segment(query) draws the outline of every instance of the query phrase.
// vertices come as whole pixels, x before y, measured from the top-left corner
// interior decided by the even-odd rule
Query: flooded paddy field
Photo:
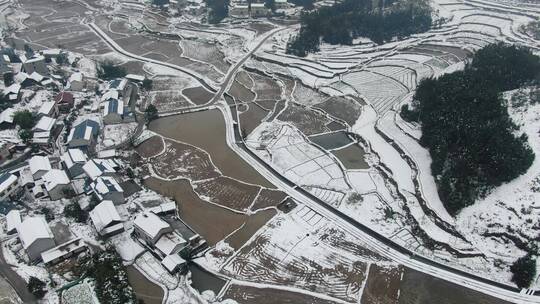
[[[504,301],[482,293],[445,281],[411,269],[405,269],[400,289],[399,304],[462,304],[466,303],[483,304],[510,304],[510,302]]]
[[[184,95],[194,103],[197,105],[202,105],[207,103],[211,100],[214,95],[210,92],[205,89],[201,86],[197,86],[199,87],[195,87],[184,89],[182,92],[183,96]]]
[[[145,186],[163,195],[173,198],[177,203],[179,217],[188,225],[205,239],[212,246],[229,236],[227,239],[236,250],[245,244],[253,234],[262,227],[276,214],[276,210],[266,210],[254,213],[249,215],[232,211],[210,203],[200,198],[195,192],[190,184],[188,180],[165,181],[155,178],[149,178],[144,181]]]
[[[268,114],[269,112],[258,105],[254,103],[250,103],[248,110],[241,113],[239,117],[240,119],[240,125],[244,136],[248,136],[262,121]]]
[[[201,293],[207,290],[211,290],[217,295],[225,285],[226,281],[205,270],[201,267],[194,263],[189,263],[188,268],[191,274],[191,282],[192,280],[191,286]]]
[[[238,102],[250,102],[254,101],[256,97],[255,93],[245,86],[239,82],[235,80],[232,84],[228,92],[228,94],[229,94],[235,98]]]
[[[329,133],[318,135],[310,136],[309,138],[311,141],[325,149],[330,150],[339,148],[350,144],[353,142],[345,132],[337,132],[333,133]]]
[[[203,149],[211,155],[212,161],[224,175],[243,181],[260,185],[271,188],[275,187],[250,166],[233,151],[228,146],[226,142],[225,126],[225,122],[219,110],[209,110],[165,117],[152,121],[149,125],[149,129],[164,136],[178,140]]]
[[[291,103],[289,103],[287,107],[278,117],[279,120],[290,123],[297,127],[302,133],[308,136],[321,133],[327,132],[330,130],[325,126],[330,122],[327,117],[318,112],[312,110],[308,108],[304,107]]]
[[[128,280],[133,289],[136,296],[139,301],[143,301],[147,304],[161,304],[164,296],[164,292],[162,288],[149,280],[138,270],[133,266],[126,266]]]
[[[249,216],[244,225],[237,231],[227,238],[225,240],[233,249],[238,250],[261,228],[274,217],[278,212],[274,209],[267,209],[265,210],[259,211]]]
[[[355,100],[341,97],[332,97],[321,103],[315,106],[329,114],[346,122],[349,126],[353,126],[356,122],[356,120],[360,117],[361,113],[361,109],[362,105]]]
[[[163,141],[161,137],[157,136],[154,136],[144,141],[144,143],[136,147],[136,151],[141,157],[145,158],[149,158],[155,156],[160,153],[161,153],[165,146]]]
[[[161,194],[173,198],[177,203],[179,217],[204,238],[210,245],[214,245],[239,228],[247,219],[247,215],[231,211],[203,200],[194,192],[188,180],[165,181],[154,178],[149,178],[144,181],[144,185]]]
[[[342,149],[336,150],[330,152],[335,155],[341,162],[346,169],[367,169],[371,168],[365,159],[365,153],[364,149],[357,144],[353,144]]]
[[[231,284],[224,294],[223,298],[230,298],[241,304],[250,304],[254,303],[263,304],[297,304],[301,303],[320,304],[337,304],[338,302],[331,301],[300,293],[284,290],[269,288],[259,288],[248,286],[243,286]]]

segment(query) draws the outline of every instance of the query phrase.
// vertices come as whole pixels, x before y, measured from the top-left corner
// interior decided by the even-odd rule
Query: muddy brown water
[[[342,163],[346,169],[369,169],[370,167],[364,158],[365,152],[361,147],[356,144],[354,144],[345,148],[337,150],[331,151]]]
[[[399,304],[463,304],[467,303],[482,304],[510,304],[510,303],[476,291],[445,281],[411,269],[406,268],[404,272],[399,295]]]
[[[146,304],[161,304],[164,296],[164,292],[162,288],[149,280],[138,270],[133,266],[126,266],[128,280],[134,291],[136,295],[138,300],[142,300]]]
[[[258,184],[270,188],[276,188],[227,146],[226,139],[225,122],[220,110],[209,110],[165,117],[152,121],[149,126],[150,130],[170,138],[176,139],[198,147],[208,152],[211,156],[213,162],[224,175],[250,183]]]
[[[310,136],[309,139],[320,146],[325,149],[336,149],[348,145],[353,141],[347,136],[345,132],[335,132],[333,133],[329,133],[318,135]]]
[[[226,241],[230,246],[236,250],[240,249],[256,232],[274,217],[277,213],[276,209],[266,209],[258,212],[248,217],[248,218],[243,227],[227,238]]]
[[[237,229],[247,220],[248,216],[244,214],[236,213],[224,208],[209,203],[199,198],[195,193],[187,180],[168,181],[164,181],[154,178],[149,178],[144,181],[145,186],[163,195],[174,198],[178,205],[179,213],[179,217],[184,221],[207,241],[210,245],[214,245],[218,242]]]
[[[226,281],[205,270],[201,267],[194,263],[189,263],[188,268],[191,273],[191,282],[192,280],[191,286],[196,289],[200,293],[209,290],[213,291],[216,296],[225,285]]]

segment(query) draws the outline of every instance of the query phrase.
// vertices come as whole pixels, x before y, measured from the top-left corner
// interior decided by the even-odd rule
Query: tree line
[[[424,0],[388,0],[384,1],[362,0],[345,0],[332,6],[324,7],[311,11],[304,11],[301,16],[301,27],[299,33],[288,41],[286,50],[288,54],[305,57],[308,53],[318,52],[321,41],[331,44],[351,45],[354,39],[360,37],[366,37],[379,44],[395,39],[400,39],[415,33],[426,32],[432,25],[431,9],[428,2]]]
[[[447,74],[436,79],[425,79],[418,85],[411,108],[406,105],[402,107],[401,115],[404,119],[421,123],[422,132],[420,144],[428,149],[433,161],[431,167],[432,173],[436,180],[439,195],[446,208],[451,214],[456,215],[461,209],[474,203],[476,199],[484,196],[492,189],[521,175],[531,166],[535,156],[528,144],[526,134],[516,135],[518,128],[509,116],[506,102],[502,97],[502,92],[515,89],[529,82],[538,82],[540,70],[540,58],[534,55],[526,48],[501,44],[492,44],[478,51],[463,71]]]

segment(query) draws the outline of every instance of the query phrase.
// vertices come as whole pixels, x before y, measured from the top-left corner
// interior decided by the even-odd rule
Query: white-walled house
[[[96,179],[91,185],[93,191],[97,198],[101,201],[106,200],[110,200],[116,205],[124,203],[124,195],[123,190],[116,180],[112,177],[108,176],[101,176]]]
[[[112,98],[107,100],[104,104],[103,113],[103,120],[104,124],[115,124],[122,123],[123,119],[124,111],[124,104],[122,100],[114,99]]]
[[[99,204],[89,213],[92,221],[98,233],[102,236],[110,236],[120,232],[124,230],[123,222],[117,210],[112,201],[106,200]]]
[[[33,178],[36,180],[40,179],[43,175],[52,169],[52,167],[48,157],[44,156],[33,156],[33,157],[29,159],[28,163],[29,163],[30,170]]]
[[[21,241],[22,245],[31,261],[35,261],[41,258],[41,253],[55,247],[54,237],[51,230],[43,216],[38,216],[34,217],[27,217],[17,228],[18,235]]]
[[[48,172],[44,174],[42,178],[44,182],[45,187],[48,193],[50,200],[57,200],[65,197],[67,192],[73,189],[71,182],[65,171],[58,169],[53,169]]]
[[[3,200],[9,199],[10,196],[20,189],[20,185],[18,179],[18,177],[12,174],[6,172],[0,175],[0,201]]]
[[[154,246],[159,239],[165,234],[173,231],[173,228],[166,222],[156,215],[152,213],[144,213],[137,216],[134,221],[134,234],[143,240],[149,245]]]
[[[82,150],[78,149],[68,149],[68,151],[60,156],[64,167],[68,172],[71,178],[77,178],[84,174],[83,166],[87,163],[87,156]]]
[[[18,227],[21,223],[21,218],[20,211],[18,210],[11,210],[6,216],[6,232],[9,234],[15,233]]]

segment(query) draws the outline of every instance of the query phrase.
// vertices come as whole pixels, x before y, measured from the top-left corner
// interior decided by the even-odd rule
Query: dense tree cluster
[[[471,62],[463,71],[445,75],[437,79],[425,79],[419,85],[415,94],[412,110],[407,105],[402,108],[402,115],[406,120],[420,122],[422,127],[421,144],[429,149],[433,162],[431,166],[432,173],[436,179],[439,194],[448,211],[454,215],[493,188],[511,180],[525,172],[534,161],[534,154],[529,146],[525,135],[515,136],[517,127],[509,117],[506,103],[501,96],[501,92],[518,88],[526,82],[537,80],[540,70],[540,58],[535,56],[527,49],[499,44],[486,47],[476,53]]]
[[[126,76],[127,73],[125,68],[120,66],[115,65],[113,62],[109,61],[103,61],[102,63],[101,61],[97,70],[97,74],[98,78],[106,80],[117,78],[121,78],[125,76]]]
[[[106,250],[101,252],[95,253],[92,257],[87,269],[88,275],[94,278],[95,282],[95,291],[101,303],[121,304],[122,303],[135,303],[135,295],[132,288],[129,284],[126,269],[120,257],[116,252],[114,248],[109,248]]]
[[[513,274],[512,281],[520,288],[528,288],[534,280],[536,276],[536,260],[531,257],[530,255],[526,255],[526,256],[519,258],[510,268]]]
[[[228,16],[229,11],[229,0],[206,0],[206,4],[209,10],[208,18],[208,22],[214,24],[221,22],[222,20]]]
[[[42,281],[35,277],[31,276],[28,281],[27,286],[28,290],[38,299],[42,299],[45,295],[47,292],[46,288],[46,283]]]
[[[375,2],[371,0],[345,0],[330,7],[323,7],[316,10],[303,13],[301,17],[301,28],[298,34],[290,39],[287,45],[287,53],[305,57],[308,53],[318,51],[321,38],[325,43],[351,45],[354,39],[360,37],[367,37],[379,44],[393,39],[405,37],[415,33],[427,31],[432,24],[431,9],[428,2],[424,0],[391,0]]]

